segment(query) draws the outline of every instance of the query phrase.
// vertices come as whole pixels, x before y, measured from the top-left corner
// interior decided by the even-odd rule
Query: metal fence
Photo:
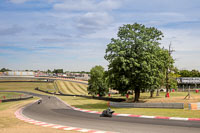
[[[124,103],[110,102],[110,106],[118,108],[164,108],[179,109],[183,109],[184,107],[184,103]]]
[[[15,95],[3,96],[5,95],[1,96],[0,97],[0,103],[3,102],[16,101],[23,100],[31,98],[33,98],[33,96],[25,94],[13,94]]]

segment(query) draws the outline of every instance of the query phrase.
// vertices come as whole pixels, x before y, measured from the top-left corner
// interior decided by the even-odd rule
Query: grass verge
[[[45,82],[40,83],[36,82],[3,82],[1,83],[0,84],[0,90],[3,91],[21,91],[32,92],[41,94],[45,94],[47,93],[40,92],[35,90],[36,87],[42,88],[43,89],[44,87],[45,89],[48,83],[43,83]]]
[[[117,113],[123,113],[139,115],[161,116],[176,117],[185,117],[196,118],[200,118],[200,111],[192,111],[187,109],[159,109],[139,108],[113,108],[116,112]],[[166,98],[164,97],[165,93],[160,93],[160,97],[149,98],[149,93],[141,93],[141,99],[145,102],[183,102],[187,105],[188,103],[195,102],[200,102],[200,93],[191,93],[192,97],[190,100],[183,100],[184,98],[187,94],[188,93],[174,92],[170,94],[170,98]],[[59,96],[60,98],[69,104],[74,106],[80,108],[97,111],[102,111],[107,108],[107,103],[106,101],[90,99],[77,97]],[[34,88],[39,87],[45,87],[46,85],[45,84],[47,83],[23,82],[10,82],[8,83],[0,83],[0,90],[27,91],[36,93],[45,94],[45,93],[34,90]],[[119,95],[112,95],[112,97],[122,97]],[[0,103],[0,107],[4,106]],[[131,97],[129,100],[130,100],[131,103]]]
[[[157,116],[174,117],[192,118],[200,118],[200,111],[198,110],[179,109],[167,109],[149,108],[112,108],[115,112],[116,113],[130,114],[139,115]],[[67,103],[78,108],[87,109],[85,110],[99,111],[101,112],[108,107],[107,105],[108,101],[90,99],[79,97],[73,97],[59,96],[59,98],[60,98]]]
[[[3,100],[5,98],[6,99],[10,99],[19,98],[23,96],[25,94],[20,93],[10,92],[0,92],[0,100]]]
[[[0,114],[3,114],[1,115],[0,116],[0,133],[35,133],[66,133],[66,131],[55,129],[44,127],[38,126],[24,122],[23,121],[16,118],[14,114],[16,110],[22,107],[27,104],[32,102],[36,100],[38,98],[34,98],[34,99],[22,101],[10,102],[4,103],[0,103]],[[78,132],[72,131],[67,131],[67,133],[76,133]]]

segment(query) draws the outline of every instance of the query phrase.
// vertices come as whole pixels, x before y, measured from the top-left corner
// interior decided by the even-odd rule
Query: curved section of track
[[[68,106],[64,103],[55,97],[50,96],[52,97],[32,93],[28,93],[41,98],[42,98],[42,103],[40,104],[35,103],[26,107],[23,111],[23,115],[36,120],[51,123],[68,126],[84,128],[100,130],[107,131],[119,132],[124,133],[128,133],[139,132],[143,133],[149,132],[147,133],[154,132],[152,133],[158,132],[167,133],[171,132],[182,133],[190,132],[195,133],[199,133],[200,129],[200,122],[190,121],[191,122],[186,121],[164,120],[154,119],[136,118],[122,117],[118,116],[114,116],[111,118],[103,118],[98,116],[100,115],[96,114],[91,114],[73,110],[70,106]]]

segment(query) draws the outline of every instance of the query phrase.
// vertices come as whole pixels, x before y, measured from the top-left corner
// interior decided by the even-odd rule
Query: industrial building
[[[8,76],[34,76],[35,74],[35,72],[31,71],[8,71],[3,73],[5,74],[3,75]]]
[[[178,79],[177,77],[178,86],[179,90],[184,91],[188,90],[188,88],[195,89],[199,89],[200,87],[200,77],[179,77]]]

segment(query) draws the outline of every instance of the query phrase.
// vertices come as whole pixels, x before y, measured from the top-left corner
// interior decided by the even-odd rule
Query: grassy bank
[[[46,89],[48,88],[48,84],[50,83],[41,82],[43,83],[35,82],[3,82],[1,83],[0,84],[0,90],[9,91],[24,91],[37,93],[42,94],[46,94],[42,92],[40,92],[35,90],[36,87],[38,87],[42,89]]]
[[[185,103],[185,109],[158,109],[138,108],[113,108],[116,112],[117,113],[123,113],[139,115],[150,115],[154,116],[154,115],[158,116],[179,117],[180,117],[200,118],[200,111],[192,111],[187,108],[188,103],[199,102],[200,102],[200,93],[191,93],[191,99],[188,99],[184,100],[184,97],[188,94],[185,92],[173,92],[171,93],[170,94],[170,98],[165,98],[165,93],[160,93],[160,96],[156,97],[155,95],[153,98],[149,98],[149,93],[141,93],[141,102],[161,102],[165,103],[170,102],[176,102]],[[87,109],[89,110],[102,111],[107,108],[107,103],[106,101],[90,99],[77,97],[59,96],[60,98],[69,104],[79,108]],[[45,89],[49,88],[47,83],[24,82],[10,82],[8,83],[0,83],[0,90],[27,91],[36,93],[45,94],[45,93],[34,90],[37,87]],[[118,95],[112,95],[110,96],[116,98],[118,97],[122,98],[122,96]],[[131,95],[128,102],[132,102],[133,95]],[[71,89],[73,89],[71,84]],[[77,86],[79,85],[73,85],[75,86],[73,87]]]
[[[111,108],[117,113],[121,113],[139,115],[157,116],[175,117],[192,118],[200,118],[200,111],[197,110],[197,111],[185,109],[166,109],[148,108]],[[107,104],[108,102],[106,101],[90,99],[78,97],[71,97],[59,96],[59,98],[60,98],[67,103],[78,108],[87,109],[85,110],[99,111],[101,112],[108,107]]]
[[[87,85],[79,83],[72,82],[68,81],[57,80],[56,82],[55,80],[55,83],[57,86],[60,92],[62,92],[64,94],[79,95],[88,95],[87,90]]]
[[[0,92],[0,100],[3,100],[4,98],[7,99],[19,98],[25,95],[21,93],[9,92]]]

